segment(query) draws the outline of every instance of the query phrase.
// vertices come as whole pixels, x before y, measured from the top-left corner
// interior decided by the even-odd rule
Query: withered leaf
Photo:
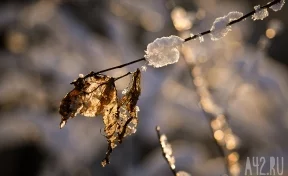
[[[124,126],[121,136],[121,138],[126,137],[124,136],[130,135],[136,131],[136,129],[138,122],[138,118],[137,114],[139,110],[139,108],[137,105],[138,100],[141,93],[141,73],[139,69],[135,72],[134,73],[131,80],[128,91],[122,98],[119,103],[121,105],[119,105],[124,111],[122,118],[123,119],[125,119],[126,123]],[[128,111],[128,120],[127,117],[125,115],[125,111]],[[121,111],[120,113],[120,118],[121,116]]]
[[[73,82],[74,89],[65,96],[61,102],[59,112],[62,116],[60,126],[60,128],[64,127],[68,119],[74,117],[79,114],[89,117],[93,117],[99,115],[103,115],[104,130],[108,145],[105,159],[101,162],[103,167],[107,164],[109,164],[109,157],[115,147],[122,142],[125,137],[134,133],[135,133],[138,121],[137,113],[140,109],[136,106],[141,92],[140,81],[141,77],[141,73],[139,69],[133,73],[131,81],[128,86],[126,95],[123,96],[120,101],[118,100],[116,87],[115,86],[115,79],[104,75],[97,74],[92,72],[84,77],[82,76]]]
[[[139,69],[133,73],[132,79],[129,84],[127,93],[123,96],[119,102],[111,102],[107,108],[111,111],[105,111],[103,119],[105,125],[104,129],[108,144],[106,155],[102,162],[103,168],[107,164],[109,164],[109,159],[110,155],[117,144],[122,143],[123,139],[127,136],[132,134],[136,132],[136,129],[138,121],[137,113],[139,110],[137,106],[137,102],[141,93],[141,73]]]
[[[60,128],[63,128],[69,118],[72,118],[79,114],[89,117],[93,117],[97,115],[103,114],[105,107],[111,103],[109,102],[115,101],[115,96],[117,100],[116,90],[114,82],[114,78],[109,77],[105,75],[94,75],[92,76],[79,78],[75,81],[71,83],[75,86],[73,90],[68,93],[63,99],[60,104],[59,112],[62,116],[60,126]]]

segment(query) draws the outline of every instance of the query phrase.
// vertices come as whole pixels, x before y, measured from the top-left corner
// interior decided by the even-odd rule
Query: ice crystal
[[[200,43],[204,42],[204,37],[203,36],[199,36],[199,39]]]
[[[141,66],[140,70],[143,72],[146,72],[147,68],[147,67],[148,66],[145,65]]]
[[[135,109],[137,113],[138,111],[139,113],[140,109],[139,106],[134,107],[137,109]]]
[[[256,12],[252,15],[252,19],[255,20],[262,20],[268,16],[269,14],[268,10],[266,8],[262,9],[261,10],[261,6],[259,5],[258,5],[254,7],[255,11]]]
[[[273,11],[277,11],[281,10],[285,3],[285,0],[280,0],[280,2],[275,4],[270,7]]]
[[[190,37],[193,38],[195,35],[192,33],[190,33]]]
[[[166,135],[165,136],[164,134],[160,136],[160,143],[163,150],[163,152],[165,155],[165,157],[169,163],[170,167],[173,169],[175,169],[175,159],[173,155],[172,147],[171,146],[168,142]]]
[[[128,89],[125,88],[122,92],[123,96],[124,95],[128,92]]]

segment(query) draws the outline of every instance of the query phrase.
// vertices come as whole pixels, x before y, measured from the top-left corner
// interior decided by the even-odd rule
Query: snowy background
[[[240,163],[245,165],[247,156],[284,156],[285,166],[284,175],[288,173],[288,143],[286,139],[288,130],[288,72],[287,67],[288,15],[287,6],[277,13],[272,11],[266,19],[254,22],[251,18],[235,25],[226,37],[218,41],[211,41],[208,35],[201,44],[198,40],[187,42],[178,63],[161,68],[148,67],[142,76],[142,93],[139,103],[139,126],[136,134],[128,138],[111,154],[111,164],[102,169],[101,162],[105,155],[106,141],[99,131],[103,126],[101,118],[86,118],[79,116],[69,121],[63,129],[59,129],[60,118],[58,107],[61,100],[72,87],[69,83],[81,73],[86,74],[92,71],[97,71],[137,59],[143,57],[147,44],[162,36],[177,35],[184,38],[189,37],[191,32],[196,33],[210,29],[215,18],[226,15],[230,11],[250,12],[255,5],[268,3],[263,0],[246,1],[226,0],[71,0],[7,0],[0,3],[0,175],[32,175],[48,176],[52,175],[85,176],[97,175],[120,176],[147,176],[172,175],[165,161],[162,157],[155,130],[156,125],[161,125],[161,131],[167,135],[175,153],[177,169],[186,171],[198,176],[213,176],[225,173],[224,163],[212,139],[207,120],[199,106],[199,98],[192,83],[189,69],[184,61],[183,56],[190,62],[196,63],[202,71],[202,75],[217,106],[226,114],[232,129],[239,138],[238,149]],[[141,66],[145,63],[140,63],[109,72],[110,76],[118,76]],[[129,78],[117,82],[119,93],[125,88]]]

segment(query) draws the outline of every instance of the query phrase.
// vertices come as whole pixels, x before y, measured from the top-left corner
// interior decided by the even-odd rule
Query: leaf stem
[[[127,73],[123,75],[116,78],[115,77],[115,81],[116,81],[131,74],[134,72],[127,72]]]

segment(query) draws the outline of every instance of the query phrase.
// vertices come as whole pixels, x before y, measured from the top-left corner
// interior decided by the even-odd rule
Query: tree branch
[[[144,61],[146,60],[145,57],[143,57],[141,58],[136,60],[120,65],[106,69],[96,72],[95,74],[103,73],[109,71],[116,69],[125,67],[126,66],[131,65],[138,62]],[[256,11],[254,10],[244,15],[238,19],[232,21],[227,24],[227,26],[230,26],[237,23],[242,21],[248,17],[252,16]],[[202,32],[193,36],[187,37],[189,38],[184,39],[184,42],[190,41],[191,40],[196,39],[200,37],[208,34],[211,33],[211,30],[207,30],[207,31]],[[267,4],[260,7],[260,9],[266,9],[278,3],[280,3],[280,0],[273,0],[275,1],[270,2]]]

